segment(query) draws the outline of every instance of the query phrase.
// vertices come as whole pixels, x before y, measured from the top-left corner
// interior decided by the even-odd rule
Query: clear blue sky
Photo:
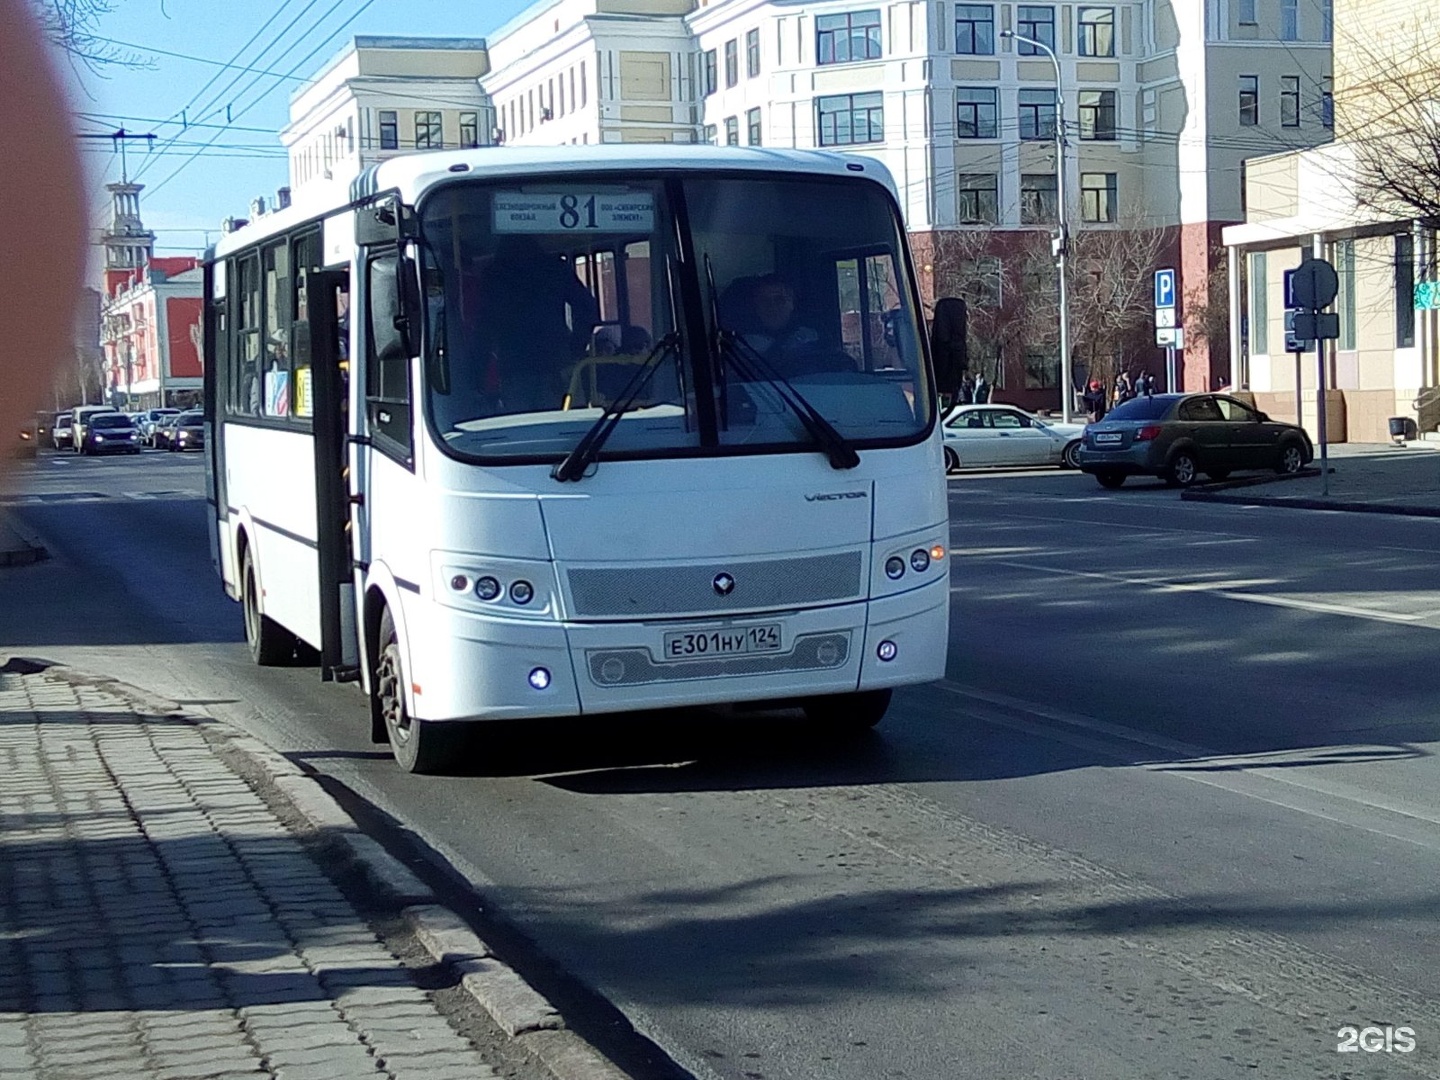
[[[95,33],[115,44],[109,47],[144,66],[106,65],[94,72],[78,66],[72,87],[76,134],[108,133],[117,129],[157,135],[148,153],[144,142],[130,142],[126,151],[129,176],[147,186],[141,197],[144,222],[157,233],[157,254],[197,253],[227,215],[245,216],[252,196],[272,194],[288,180],[288,166],[277,134],[287,119],[289,94],[358,34],[483,37],[500,27],[533,0],[137,0],[110,0],[113,9],[101,19]],[[121,162],[110,139],[83,139],[80,144],[89,168],[94,225],[109,217],[104,183],[120,178]]]

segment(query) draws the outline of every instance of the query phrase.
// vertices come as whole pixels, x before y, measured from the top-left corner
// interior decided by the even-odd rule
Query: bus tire
[[[415,719],[409,716],[404,690],[404,664],[393,619],[387,607],[382,614],[378,632],[376,665],[371,685],[373,704],[383,719],[391,751],[397,763],[408,773],[432,774],[446,772],[455,762],[464,725],[457,723],[446,724]]]
[[[891,702],[893,691],[888,688],[875,690],[819,696],[804,700],[803,707],[807,719],[810,723],[838,732],[861,732],[875,727],[884,717]]]
[[[295,652],[295,636],[261,612],[253,556],[247,545],[242,562],[242,604],[247,642],[253,661],[260,666],[277,666],[289,662]]]

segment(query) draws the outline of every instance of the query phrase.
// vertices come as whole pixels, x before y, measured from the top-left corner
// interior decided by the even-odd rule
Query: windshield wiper
[[[804,397],[796,387],[738,334],[724,327],[720,322],[713,266],[708,252],[705,256],[705,269],[709,286],[711,322],[715,332],[716,350],[720,360],[720,392],[722,413],[728,414],[728,380],[725,376],[724,362],[732,363],[747,380],[766,382],[780,399],[788,406],[828,458],[833,469],[840,470],[855,468],[860,464],[860,457],[848,440]]]
[[[664,360],[678,350],[680,343],[679,333],[672,332],[659,339],[615,401],[608,405],[571,451],[552,471],[552,477],[560,482],[577,481],[583,477],[590,465],[596,462],[600,451],[624,413],[630,409],[661,366]]]

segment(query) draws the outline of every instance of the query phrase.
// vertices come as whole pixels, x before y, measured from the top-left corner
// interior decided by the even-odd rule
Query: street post
[[[1324,341],[1339,338],[1339,317],[1337,313],[1326,313],[1322,310],[1331,304],[1338,293],[1338,276],[1332,264],[1320,258],[1308,257],[1293,271],[1288,283],[1298,310],[1293,321],[1295,339],[1300,342],[1314,340],[1317,364],[1317,424],[1322,480],[1322,495],[1328,495],[1327,411],[1325,401],[1325,384]]]

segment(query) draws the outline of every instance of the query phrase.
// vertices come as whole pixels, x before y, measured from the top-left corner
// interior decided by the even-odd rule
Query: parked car
[[[12,454],[17,457],[36,457],[38,450],[38,444],[37,423],[33,420],[26,421],[22,420],[18,429],[18,439],[12,447]]]
[[[179,412],[162,416],[155,422],[151,430],[151,445],[157,449],[172,449],[170,443],[174,426],[182,414]]]
[[[98,455],[110,453],[139,453],[141,449],[138,432],[129,416],[118,412],[92,414],[89,419],[88,425],[81,437],[80,453],[90,455]]]
[[[91,417],[102,414],[117,414],[116,410],[109,406],[101,405],[83,405],[72,408],[73,426],[71,440],[73,448],[79,452],[83,452],[87,426]]]
[[[1234,397],[1214,394],[1167,394],[1135,398],[1118,406],[1098,422],[1088,426],[1078,455],[1079,467],[1107,488],[1119,488],[1130,474],[1160,476],[1173,486],[1188,486],[1202,474],[1219,481],[1239,469],[1269,469],[1292,475],[1313,459],[1314,451],[1310,438],[1300,426],[1274,420]]]
[[[204,419],[202,411],[193,411],[181,414],[170,430],[169,449],[179,451],[203,448],[205,444],[204,437]]]
[[[1010,467],[1053,465],[1068,469],[1077,467],[1074,457],[1079,448],[1084,425],[1053,422],[1006,404],[955,405],[944,420],[944,459],[947,473],[962,468],[1005,466]]]
[[[73,415],[68,411],[55,414],[51,434],[52,445],[56,450],[73,448],[72,436],[73,432]]]
[[[154,446],[154,433],[156,424],[163,418],[178,415],[182,410],[175,408],[153,408],[141,414],[142,418],[138,424],[142,441],[148,445]]]

